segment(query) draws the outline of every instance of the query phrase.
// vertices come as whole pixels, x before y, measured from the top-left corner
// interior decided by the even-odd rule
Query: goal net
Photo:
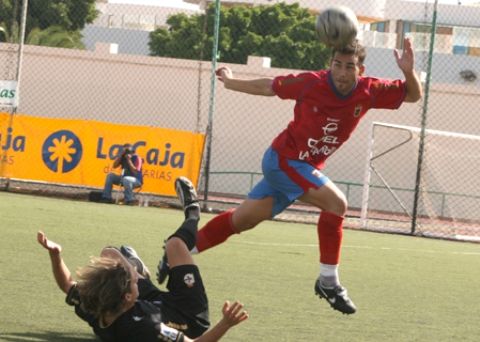
[[[419,152],[421,128],[405,126],[377,122],[373,122],[370,133],[369,149],[365,171],[360,224],[362,228],[460,240],[480,241],[480,171],[480,136],[426,129],[421,167],[419,173]],[[417,207],[414,211],[415,195],[418,195]],[[420,183],[416,193],[416,182],[419,177]]]

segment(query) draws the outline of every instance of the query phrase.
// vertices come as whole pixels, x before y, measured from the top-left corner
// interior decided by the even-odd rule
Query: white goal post
[[[480,136],[453,132],[425,129],[425,151],[423,160],[421,185],[422,209],[419,213],[422,219],[420,224],[426,227],[421,233],[425,235],[434,235],[439,226],[443,228],[442,233],[450,237],[463,239],[463,233],[468,240],[471,234],[474,240],[480,239],[480,228],[466,228],[466,223],[474,223],[478,227],[480,216],[477,210],[480,205],[480,197],[476,193],[480,184],[480,175],[475,170],[480,170]],[[409,232],[408,222],[412,220],[412,198],[415,188],[415,173],[418,166],[418,151],[421,128],[380,122],[372,122],[370,129],[361,203],[360,226],[365,229],[370,228],[373,212],[385,219],[384,225],[401,217],[405,223],[402,228],[405,233]],[[372,197],[372,188],[377,193]],[[375,176],[375,182],[371,181]]]

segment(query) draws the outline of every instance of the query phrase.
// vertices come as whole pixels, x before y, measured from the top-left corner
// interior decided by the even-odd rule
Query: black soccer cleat
[[[144,263],[140,258],[135,250],[130,246],[126,246],[122,245],[120,248],[120,252],[132,265],[136,267],[137,272],[143,276],[144,277],[148,279],[150,278],[150,273],[147,267]]]
[[[157,272],[156,274],[158,283],[161,284],[167,279],[169,272],[169,267],[167,255],[165,251],[165,245],[167,240],[165,240],[163,245],[164,253],[162,258],[159,263],[157,267]]]
[[[184,177],[180,177],[175,180],[175,189],[178,197],[185,213],[185,219],[192,218],[192,216],[197,216],[194,218],[198,218],[200,211],[200,206],[197,198],[197,194],[194,186],[192,182],[188,178]]]
[[[341,312],[344,314],[352,314],[356,312],[356,306],[348,296],[347,291],[345,288],[339,285],[331,289],[326,288],[321,286],[319,278],[317,279],[314,286],[315,294],[321,298],[325,298],[333,309]]]

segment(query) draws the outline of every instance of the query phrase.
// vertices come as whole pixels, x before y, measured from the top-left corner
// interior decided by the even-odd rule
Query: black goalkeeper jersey
[[[162,291],[155,287],[150,280],[142,279],[138,280],[139,297],[134,306],[120,316],[108,327],[101,327],[98,319],[83,310],[77,294],[69,293],[67,297],[67,303],[74,305],[76,314],[90,325],[95,333],[102,341],[107,342],[115,341],[120,342],[182,341],[184,334],[191,338],[195,338],[203,334],[209,327],[208,302],[201,278],[197,267],[193,265],[186,265],[173,268],[170,272],[170,276],[167,286],[168,291]],[[192,276],[196,280],[192,286],[191,278],[185,283],[186,275]],[[71,291],[76,291],[73,287]]]

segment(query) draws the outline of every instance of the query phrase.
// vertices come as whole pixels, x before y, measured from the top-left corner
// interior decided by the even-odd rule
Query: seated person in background
[[[223,316],[217,324],[210,329],[208,300],[200,273],[189,251],[195,246],[200,210],[195,190],[189,181],[183,177],[176,180],[177,193],[184,208],[185,219],[179,228],[167,240],[165,250],[169,264],[169,280],[167,286],[168,291],[160,291],[150,280],[150,273],[133,248],[124,245],[119,249],[112,247],[105,247],[98,258],[92,258],[90,263],[77,271],[78,281],[74,281],[68,268],[61,257],[62,246],[49,240],[43,232],[38,232],[37,240],[49,253],[53,274],[58,286],[67,295],[66,302],[75,307],[75,313],[90,325],[97,336],[103,341],[129,342],[133,341],[144,342],[164,341],[177,342],[210,342],[217,341],[232,327],[247,319],[248,315],[240,302],[230,303],[226,300],[222,309]]]
[[[142,167],[142,158],[135,154],[131,144],[125,144],[121,152],[114,161],[113,168],[117,168],[121,166],[122,170],[121,176],[115,173],[109,173],[106,178],[104,189],[102,195],[101,202],[108,203],[113,203],[112,194],[112,185],[122,185],[124,189],[124,198],[125,204],[130,205],[134,204],[134,196],[133,189],[142,186],[143,182]]]

